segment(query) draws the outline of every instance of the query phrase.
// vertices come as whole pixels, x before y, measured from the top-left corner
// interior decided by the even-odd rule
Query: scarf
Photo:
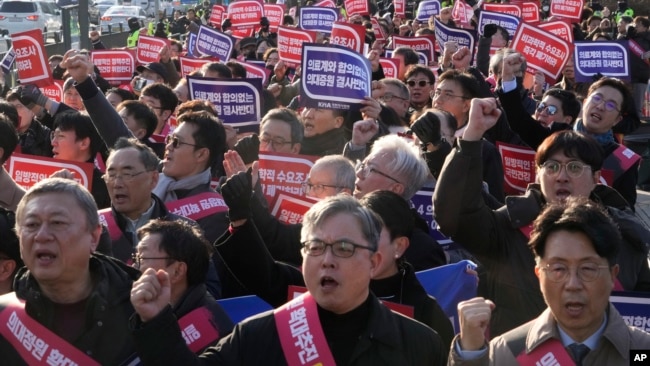
[[[175,190],[186,189],[191,189],[202,184],[209,183],[211,179],[211,171],[209,168],[201,173],[186,177],[179,180],[176,180],[164,174],[160,174],[159,182],[152,192],[164,202],[174,201],[178,199]]]
[[[593,134],[588,132],[582,123],[581,119],[578,119],[575,124],[574,129],[575,131],[591,136],[602,146],[606,145],[610,143],[616,142],[613,133],[611,129],[605,133],[601,134]]]

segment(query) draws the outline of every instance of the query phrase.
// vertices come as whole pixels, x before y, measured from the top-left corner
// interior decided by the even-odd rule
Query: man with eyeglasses
[[[303,128],[296,113],[286,108],[275,108],[266,113],[260,122],[259,151],[268,151],[291,154],[298,154],[301,148],[301,144],[303,137]]]
[[[534,272],[547,307],[537,318],[500,336],[493,339],[486,345],[485,333],[495,303],[479,297],[459,303],[458,307],[461,327],[461,332],[456,338],[450,353],[450,364],[517,365],[550,364],[601,365],[627,365],[633,363],[631,350],[650,349],[650,334],[627,323],[608,299],[621,268],[616,262],[621,242],[621,235],[616,224],[602,206],[584,197],[571,197],[567,201],[549,204],[535,221],[529,246],[535,257]]]
[[[183,221],[172,221],[155,219],[138,229],[138,237],[139,241],[134,256],[134,266],[143,272],[149,269],[166,271],[169,275],[170,283],[170,305],[181,327],[186,335],[186,341],[193,352],[199,354],[208,347],[214,345],[232,331],[233,323],[222,307],[218,304],[213,296],[206,289],[206,274],[211,261],[212,246],[204,239],[202,234],[196,226]]]
[[[410,93],[405,83],[396,78],[385,78],[377,82],[382,83],[384,91],[383,95],[379,96],[378,99],[381,103],[383,108],[392,108],[399,117],[399,125],[408,126],[410,119],[409,107],[410,105]],[[394,121],[384,121],[381,114],[380,118],[386,125],[393,125],[396,123],[386,123]]]
[[[553,88],[545,92],[541,102],[537,105],[534,117],[527,113],[521,99],[521,86],[517,80],[516,75],[525,59],[518,52],[503,57],[500,87],[496,90],[503,109],[506,113],[507,119],[512,130],[518,134],[525,143],[535,150],[541,144],[543,140],[554,132],[569,129],[580,113],[581,105],[572,91]]]
[[[482,195],[481,176],[482,165],[480,139],[483,134],[496,123],[501,113],[494,98],[472,100],[469,124],[457,146],[449,155],[438,179],[433,199],[435,216],[441,232],[462,245],[482,263],[486,271],[485,285],[478,294],[496,303],[490,326],[490,335],[497,335],[529,321],[540,314],[545,307],[534,271],[535,260],[527,245],[530,236],[531,224],[547,204],[565,201],[568,197],[586,197],[604,205],[612,219],[618,224],[623,236],[618,258],[621,268],[615,288],[620,290],[637,291],[650,291],[650,269],[648,265],[646,243],[650,241],[650,233],[631,211],[626,202],[615,190],[599,183],[604,162],[602,149],[592,137],[570,130],[557,132],[550,136],[538,147],[535,158],[538,184],[530,184],[524,195],[506,197],[506,205],[494,211],[487,206]]]
[[[305,363],[338,364],[381,364],[443,365],[446,352],[439,337],[434,331],[420,323],[393,313],[381,304],[369,290],[369,283],[383,257],[377,250],[382,221],[351,196],[339,195],[316,203],[304,216],[301,237],[303,244],[302,273],[308,292],[277,309],[263,313],[240,323],[231,334],[201,355],[204,364],[276,365]],[[137,328],[134,333],[139,355],[144,365],[175,364],[190,364],[199,360],[185,344],[170,308],[170,277],[167,271],[148,269],[134,285],[130,296],[138,317],[145,324]]]
[[[404,77],[406,81],[405,82],[410,93],[410,113],[421,111],[431,106],[431,92],[434,91],[435,83],[435,77],[433,73],[429,68],[422,65],[414,65],[409,68]]]

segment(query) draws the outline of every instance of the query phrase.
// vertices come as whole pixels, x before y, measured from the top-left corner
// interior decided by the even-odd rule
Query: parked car
[[[123,1],[121,0],[98,0],[94,2],[94,6],[98,9],[99,17],[103,16],[107,9],[111,7],[112,6],[119,5],[123,5]]]
[[[142,8],[135,6],[116,5],[107,9],[106,11],[100,20],[100,28],[102,32],[108,32],[110,27],[112,32],[118,32],[119,30],[120,24],[122,24],[122,31],[128,31],[128,18],[135,17],[139,19],[142,26],[143,26],[147,17],[145,12]]]
[[[92,0],[89,0],[88,5],[88,19],[90,24],[95,24],[95,25],[99,24],[100,13],[95,5]],[[56,5],[61,8],[71,6],[78,5],[78,0],[56,0]]]
[[[11,34],[34,29],[39,29],[43,31],[46,40],[51,31],[55,42],[59,42],[62,38],[62,26],[61,11],[53,2],[37,1],[19,1],[10,0],[4,1],[0,4],[0,28],[5,29]]]

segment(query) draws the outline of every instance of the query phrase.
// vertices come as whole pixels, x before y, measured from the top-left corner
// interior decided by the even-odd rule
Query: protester
[[[13,284],[14,278],[19,269],[23,267],[23,262],[20,256],[20,252],[18,239],[14,230],[15,222],[15,217],[14,213],[3,208],[0,208],[0,295],[4,295],[13,291]]]
[[[368,287],[371,278],[383,258],[377,251],[381,221],[371,211],[361,206],[353,197],[341,195],[317,203],[304,215],[302,235],[303,243],[303,273],[308,293],[286,306],[305,309],[307,318],[321,324],[309,326],[309,333],[313,335],[322,326],[323,336],[317,335],[312,340],[318,355],[310,357],[312,362],[347,364],[391,364],[442,365],[446,352],[437,333],[420,323],[395,314],[381,305]],[[132,289],[132,301],[142,324],[133,332],[143,364],[188,364],[196,358],[186,346],[169,305],[169,274],[149,268]],[[299,363],[300,347],[296,348],[290,334],[282,336],[285,326],[288,332],[290,323],[282,320],[281,309],[260,314],[237,325],[232,334],[221,340],[217,346],[202,354],[203,361],[216,364],[232,364],[253,365],[268,363],[281,365],[293,360]]]
[[[26,266],[18,272],[14,285],[15,293],[2,297],[1,309],[11,312],[16,317],[15,328],[22,324],[23,329],[4,327],[0,338],[0,352],[6,365],[35,364],[47,359],[59,359],[78,364],[109,364],[114,365],[132,362],[136,358],[133,339],[129,336],[129,318],[134,311],[128,296],[132,283],[139,275],[138,271],[115,259],[95,253],[101,231],[94,199],[87,190],[72,180],[55,178],[44,180],[33,186],[21,200],[16,213],[16,231],[20,240],[20,252]]]
[[[156,271],[163,270],[168,271],[171,286],[170,299],[170,304],[180,324],[191,324],[184,329],[189,330],[191,326],[201,328],[196,337],[192,336],[190,346],[195,353],[199,354],[209,346],[213,346],[232,331],[233,323],[223,309],[206,289],[206,273],[211,262],[211,245],[206,241],[198,228],[184,221],[175,220],[171,221],[158,219],[150,221],[145,225],[138,229],[138,242],[134,256],[134,265],[143,272],[150,268]]]
[[[27,154],[50,157],[52,156],[52,150],[50,142],[50,137],[51,130],[35,119],[34,112],[22,103],[19,99],[21,95],[23,87],[17,87],[8,94],[6,98],[7,102],[11,104],[16,108],[18,115],[18,124],[15,128],[19,134],[19,143],[22,153]]]
[[[536,220],[529,245],[535,256],[535,271],[547,308],[537,318],[490,341],[486,348],[485,333],[494,303],[479,297],[458,304],[461,332],[452,346],[450,364],[475,364],[508,365],[534,364],[551,360],[571,363],[571,359],[578,365],[623,365],[632,363],[633,350],[650,349],[650,334],[627,324],[616,309],[608,300],[620,269],[625,263],[617,264],[617,253],[620,247],[621,236],[616,225],[603,207],[583,197],[573,197],[564,202],[558,202],[548,205]],[[467,351],[478,351],[478,360]]]
[[[153,109],[158,119],[158,123],[156,128],[154,134],[162,137],[163,138],[171,133],[173,129],[169,122],[170,116],[171,118],[178,104],[178,99],[171,88],[163,84],[152,84],[143,89],[139,100]]]
[[[645,244],[650,238],[650,234],[629,209],[624,199],[609,187],[598,184],[603,163],[602,149],[591,137],[569,130],[556,133],[547,138],[537,150],[535,160],[540,184],[530,184],[525,195],[507,197],[505,206],[497,210],[489,209],[483,198],[481,180],[482,160],[480,156],[480,139],[484,132],[495,124],[501,112],[493,98],[472,100],[469,124],[457,146],[448,157],[437,182],[433,200],[434,213],[441,232],[462,245],[485,266],[487,275],[485,288],[489,291],[482,295],[494,301],[497,306],[492,316],[490,335],[499,335],[538,316],[545,306],[534,275],[534,257],[525,245],[528,240],[529,226],[546,204],[564,200],[570,196],[588,197],[607,206],[608,212],[621,228],[625,240],[621,248],[620,289],[646,291],[650,288],[650,270],[646,259],[647,251]]]
[[[342,153],[347,140],[345,134],[344,125],[347,114],[345,111],[317,108],[305,108],[301,115],[301,119],[304,129],[304,136],[301,145],[300,153],[306,155],[322,156]]]
[[[418,113],[431,106],[431,92],[435,90],[435,77],[432,71],[428,67],[421,65],[415,65],[410,67],[404,76],[405,82],[410,94],[410,107],[409,111],[411,114]]]
[[[632,78],[633,96],[636,114],[640,118],[644,117],[643,112],[646,92],[648,88],[648,81],[650,78],[650,68],[648,64],[650,61],[650,20],[646,17],[638,16],[635,17],[632,25],[627,28],[627,36],[628,42],[635,42],[637,47],[631,48],[630,56],[630,77]],[[634,51],[638,50],[641,54]]]
[[[134,100],[137,98],[134,94],[127,90],[119,88],[110,88],[105,94],[106,99],[108,100],[111,105],[115,108],[121,103],[128,100]]]

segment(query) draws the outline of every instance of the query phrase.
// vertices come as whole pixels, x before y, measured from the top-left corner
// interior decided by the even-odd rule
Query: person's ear
[[[334,118],[336,128],[340,128],[343,125],[344,121],[344,117],[340,116]]]
[[[85,137],[87,138],[83,138],[80,142],[79,145],[82,150],[89,150],[91,142],[90,137]]]
[[[380,266],[382,262],[384,259],[382,256],[381,252],[377,251],[370,255],[371,265],[370,278],[374,278],[375,272]]]
[[[170,278],[171,283],[177,283],[185,280],[187,272],[187,265],[185,262],[177,261],[172,264],[170,271],[168,271]]]
[[[601,177],[601,170],[597,170],[599,171],[593,172],[593,180],[594,184],[596,184],[600,183]]]
[[[405,189],[405,187],[402,183],[398,183],[396,182],[392,184],[389,190],[401,196],[403,193]]]
[[[102,232],[103,225],[99,224],[91,231],[91,243],[90,250],[91,254],[95,252],[99,243],[99,242]]]
[[[142,139],[146,134],[147,133],[146,129],[142,128],[138,128],[134,133],[133,131],[134,136],[139,140],[143,140]]]
[[[537,264],[534,269],[535,274],[537,278],[540,278],[540,272],[541,270],[539,266]]]
[[[400,236],[393,241],[395,245],[396,253],[395,251],[396,258],[394,259],[397,259],[403,256],[405,252],[408,248],[410,244],[410,240],[408,237],[404,236]]]
[[[6,259],[8,260],[4,260],[0,261],[0,282],[2,282],[10,279],[17,265],[16,261],[15,261],[11,259]]]
[[[301,143],[294,143],[291,148],[291,153],[296,154],[298,154],[300,151],[301,147]]]

